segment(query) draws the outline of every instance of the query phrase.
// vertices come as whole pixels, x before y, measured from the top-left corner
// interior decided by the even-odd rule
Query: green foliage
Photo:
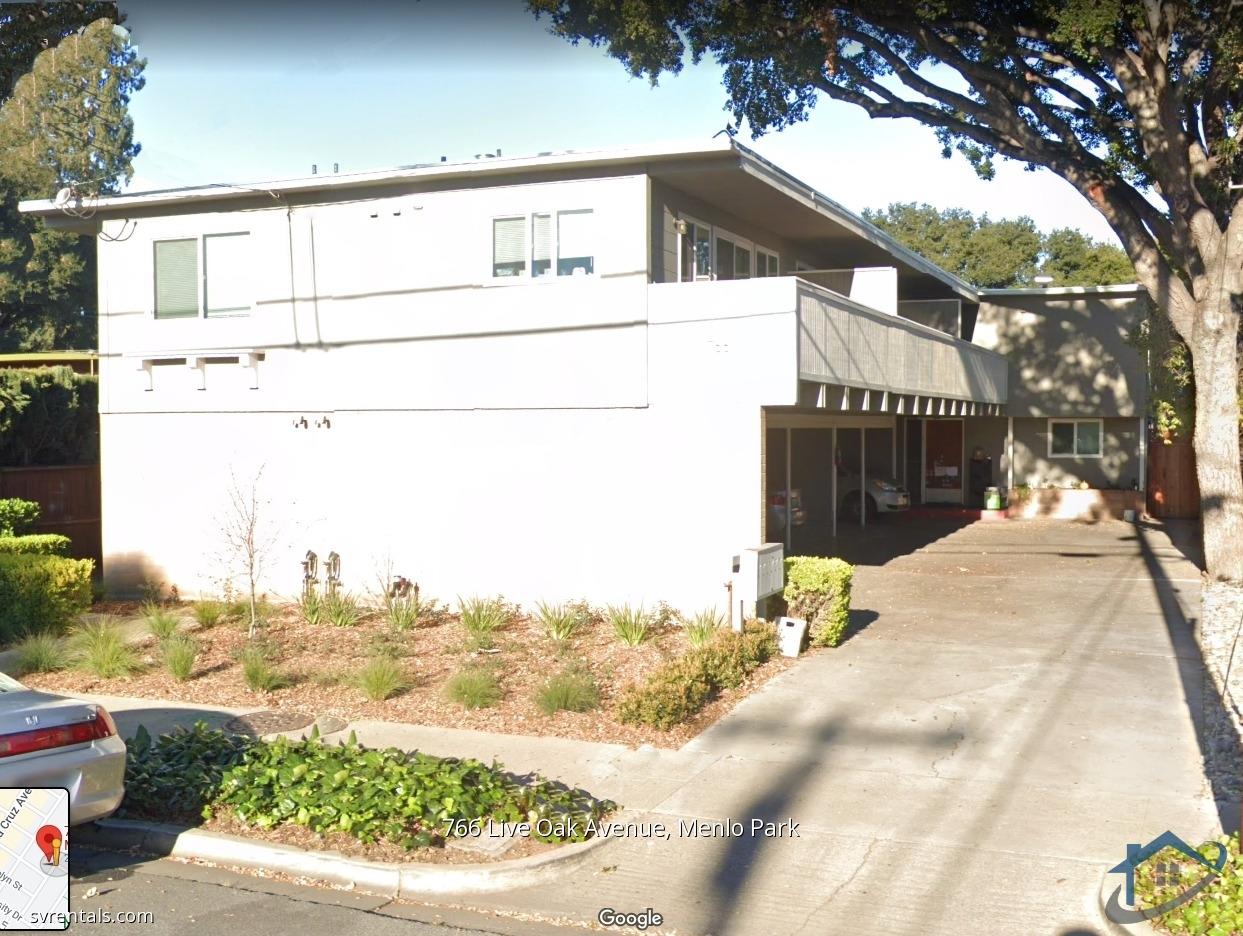
[[[187,681],[190,677],[200,649],[197,641],[189,634],[177,633],[170,636],[161,643],[160,649],[163,662],[170,675],[179,682]]]
[[[0,369],[0,466],[20,466],[94,463],[98,461],[98,377],[77,373],[65,366],[24,369]]]
[[[741,634],[730,631],[721,632],[709,645],[691,651],[662,665],[652,672],[643,683],[630,686],[622,693],[617,712],[621,722],[668,730],[690,719],[724,689],[737,687],[757,668],[773,656],[776,649],[775,629],[765,624],[751,624]]]
[[[72,547],[71,538],[58,534],[29,534],[17,536],[0,536],[0,554],[23,554],[68,556]]]
[[[504,772],[498,763],[489,767],[478,761],[442,758],[394,749],[374,750],[361,747],[352,739],[334,747],[314,739],[295,741],[284,738],[253,744],[240,763],[228,769],[221,779],[218,795],[205,814],[227,806],[239,820],[267,829],[291,822],[321,834],[342,831],[365,843],[385,841],[408,849],[442,844],[450,835],[465,834],[478,822],[555,819],[558,823],[538,838],[548,841],[581,841],[589,836],[588,823],[615,809],[617,805],[536,777],[533,782],[521,782]]]
[[[139,654],[127,640],[123,631],[115,621],[108,619],[80,623],[69,639],[71,658],[75,665],[101,679],[110,679],[127,677],[141,670],[142,666]]]
[[[0,40],[0,60],[9,77],[0,92],[0,351],[95,347],[95,240],[70,231],[52,230],[39,221],[16,211],[20,198],[49,198],[62,186],[75,185],[84,198],[114,192],[132,173],[131,163],[138,150],[127,108],[130,95],[142,87],[143,63],[108,18],[120,19],[114,4],[58,5],[54,17],[34,16],[39,52],[26,45],[14,55]],[[0,35],[26,28],[25,17],[11,15],[0,22]]]
[[[218,625],[224,617],[227,609],[223,603],[216,599],[201,599],[193,603],[192,610],[195,619],[199,626],[205,629],[209,629]]]
[[[39,673],[63,670],[68,664],[68,653],[64,641],[54,634],[47,632],[38,632],[28,635],[13,647],[16,656],[15,675],[20,677],[29,673]]]
[[[319,626],[325,619],[326,615],[325,600],[318,592],[311,590],[303,593],[299,600],[299,610],[304,621],[311,626]]]
[[[509,623],[513,610],[500,598],[486,598],[472,597],[467,599],[459,599],[460,621],[468,636],[470,646],[475,649],[492,649],[495,645],[495,633]]]
[[[785,586],[784,595],[790,616],[806,620],[811,643],[817,646],[837,646],[848,627],[851,585],[854,567],[840,559],[804,556],[787,558],[785,562]]]
[[[372,701],[383,701],[398,694],[409,686],[408,678],[404,670],[393,658],[380,655],[370,660],[357,674],[356,683],[367,698]]]
[[[476,709],[490,707],[499,702],[503,694],[498,678],[493,668],[489,666],[468,665],[450,677],[445,686],[445,693],[448,698],[468,709]]]
[[[559,642],[568,641],[591,621],[591,608],[584,602],[566,602],[551,604],[540,601],[537,605],[537,618],[545,632],[553,640]]]
[[[1129,259],[1120,247],[1095,240],[1075,229],[1058,228],[1043,237],[1041,273],[1052,276],[1054,286],[1085,286],[1134,283],[1136,278],[1135,270]]]
[[[600,700],[600,691],[590,673],[580,668],[572,667],[552,676],[538,688],[536,698],[537,706],[546,715],[554,715],[557,711],[584,712],[597,708]]]
[[[713,639],[724,625],[724,616],[710,608],[696,614],[693,619],[685,625],[685,632],[692,647],[697,648],[705,646]]]
[[[638,646],[650,637],[653,629],[653,618],[641,606],[633,607],[627,603],[619,606],[609,605],[606,613],[616,636],[624,644],[631,647]]]
[[[39,631],[59,631],[90,606],[92,561],[40,555],[0,555],[0,642],[8,642],[21,635]]]
[[[2,498],[0,502],[0,537],[8,538],[26,534],[38,520],[41,512],[40,505],[36,502],[15,498]],[[0,420],[4,419],[4,407],[0,404]],[[1,422],[0,427],[5,425]]]
[[[244,648],[237,657],[242,667],[244,682],[252,692],[269,692],[288,687],[292,682],[289,676],[276,667],[271,661],[271,653],[261,645],[251,645]]]
[[[406,596],[398,596],[388,599],[384,609],[386,621],[391,629],[398,632],[403,632],[417,626],[423,609],[417,592]]]
[[[221,778],[227,769],[241,761],[246,751],[258,742],[245,737],[229,735],[200,721],[188,729],[181,726],[153,741],[145,727],[140,725],[134,737],[126,740],[127,754],[125,781],[125,796],[119,813],[125,817],[154,819],[167,822],[200,819],[204,808],[218,795]]]
[[[1243,931],[1243,860],[1238,833],[1203,842],[1196,850],[1210,860],[1217,859],[1219,846],[1226,849],[1228,857],[1222,871],[1188,901],[1154,920],[1157,930],[1174,934],[1195,934],[1199,936],[1231,936]],[[1146,909],[1158,906],[1184,892],[1204,877],[1206,869],[1172,848],[1164,848],[1137,866],[1135,876],[1135,897],[1137,907]],[[1157,883],[1157,865],[1165,865],[1161,885]],[[1171,875],[1168,870],[1173,864],[1179,873]]]
[[[150,634],[160,641],[165,640],[177,632],[179,625],[179,620],[169,609],[153,602],[144,602],[141,611],[144,622]]]
[[[339,627],[353,627],[360,623],[367,613],[351,595],[345,592],[333,592],[324,596],[322,601],[324,617],[333,625]]]

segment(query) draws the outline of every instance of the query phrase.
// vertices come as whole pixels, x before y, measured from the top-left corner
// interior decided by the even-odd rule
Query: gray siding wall
[[[1060,487],[1072,486],[1084,481],[1092,488],[1116,487],[1128,488],[1139,479],[1139,418],[1107,418],[1103,420],[1102,456],[1098,458],[1049,458],[1048,453],[1048,423],[1046,419],[1014,418],[1015,484],[1036,487],[1051,482]]]
[[[1143,318],[1149,301],[1143,295],[986,296],[980,305],[972,342],[1004,354],[1012,362],[1008,411],[1012,416],[1141,416],[1146,410],[1146,373],[1143,358],[1127,341],[1128,332]]]

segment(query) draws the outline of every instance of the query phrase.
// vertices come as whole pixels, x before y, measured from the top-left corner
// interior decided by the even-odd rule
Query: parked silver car
[[[910,494],[906,487],[896,480],[887,478],[869,478],[865,489],[866,493],[862,495],[859,476],[845,474],[838,477],[838,493],[841,513],[847,517],[858,518],[861,504],[865,504],[869,520],[881,513],[889,513],[907,511],[910,507]]]
[[[69,790],[71,826],[106,817],[118,808],[124,793],[126,749],[111,716],[102,706],[32,689],[0,673],[0,787],[61,787]]]

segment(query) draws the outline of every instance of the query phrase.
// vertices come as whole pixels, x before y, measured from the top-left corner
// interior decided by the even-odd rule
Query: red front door
[[[942,502],[963,503],[963,421],[958,419],[927,419],[925,423],[925,448],[924,471],[925,501],[930,502]]]

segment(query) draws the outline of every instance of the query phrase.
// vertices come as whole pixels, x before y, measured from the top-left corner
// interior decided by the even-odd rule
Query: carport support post
[[[1007,456],[1007,498],[1011,495],[1008,493],[1014,489],[1014,448],[1013,425],[1013,417],[1007,417],[1006,458]]]
[[[838,510],[837,479],[837,458],[838,446],[836,425],[831,430],[831,459],[832,463],[830,484],[831,488],[831,535],[835,538],[837,534],[837,514]]]
[[[786,513],[785,536],[785,549],[788,554],[792,547],[792,467],[791,463],[792,455],[792,430],[787,427],[785,431],[785,505]]]
[[[866,511],[867,495],[866,472],[866,426],[861,426],[859,430],[860,434],[860,493],[859,504],[860,528],[866,527]]]

